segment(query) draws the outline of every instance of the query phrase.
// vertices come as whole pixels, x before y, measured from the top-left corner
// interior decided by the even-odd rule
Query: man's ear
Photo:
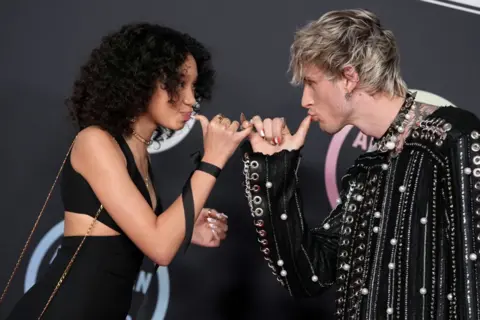
[[[350,93],[355,90],[358,84],[359,80],[359,76],[355,68],[354,67],[349,65],[343,68],[343,73],[342,71],[344,85],[347,92]]]

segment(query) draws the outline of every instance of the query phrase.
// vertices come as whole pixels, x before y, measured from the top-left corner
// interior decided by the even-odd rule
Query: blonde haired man
[[[415,101],[415,93],[410,93],[400,75],[398,49],[392,32],[384,28],[374,13],[364,10],[343,10],[329,12],[297,31],[291,50],[292,83],[303,85],[302,105],[309,112],[295,134],[290,133],[282,118],[262,119],[256,115],[252,120],[257,131],[251,135],[244,154],[244,168],[246,191],[262,251],[278,281],[295,297],[318,295],[335,283],[337,287],[336,312],[339,319],[480,319],[480,120],[470,112],[448,106],[440,108]],[[299,193],[297,172],[300,161],[300,153],[311,121],[317,122],[323,131],[334,134],[350,123],[375,139],[375,148],[358,158],[342,179],[341,199],[321,226],[310,227],[305,220]]]

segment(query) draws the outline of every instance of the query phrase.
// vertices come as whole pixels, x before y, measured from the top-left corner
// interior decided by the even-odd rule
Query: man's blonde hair
[[[296,32],[294,41],[291,47],[291,57],[289,69],[293,72],[292,83],[297,85],[303,83],[304,73],[304,68],[308,65],[312,64],[318,67],[332,80],[339,79],[343,74],[343,69],[348,66],[354,67],[359,76],[359,85],[371,94],[382,92],[392,95],[405,96],[407,87],[400,74],[400,61],[399,54],[393,32],[382,27],[377,16],[370,11],[359,9],[353,10],[346,10],[332,11],[325,14],[316,21],[311,22]]]

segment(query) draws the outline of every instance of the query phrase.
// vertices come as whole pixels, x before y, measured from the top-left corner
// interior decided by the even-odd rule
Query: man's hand
[[[242,113],[241,117],[242,127],[247,128],[253,124],[255,130],[250,133],[249,138],[253,151],[269,155],[285,150],[297,150],[303,146],[305,141],[306,136],[311,123],[311,117],[307,116],[301,123],[296,133],[292,135],[283,118],[267,118],[262,121],[261,117],[257,115],[255,116],[248,122]]]

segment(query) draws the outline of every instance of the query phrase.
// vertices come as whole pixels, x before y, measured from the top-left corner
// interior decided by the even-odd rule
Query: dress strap
[[[136,169],[136,166],[133,154],[124,137],[122,136],[116,136],[114,137],[122,151],[126,159],[127,163],[127,169],[131,177],[132,175],[132,178],[134,174]]]

